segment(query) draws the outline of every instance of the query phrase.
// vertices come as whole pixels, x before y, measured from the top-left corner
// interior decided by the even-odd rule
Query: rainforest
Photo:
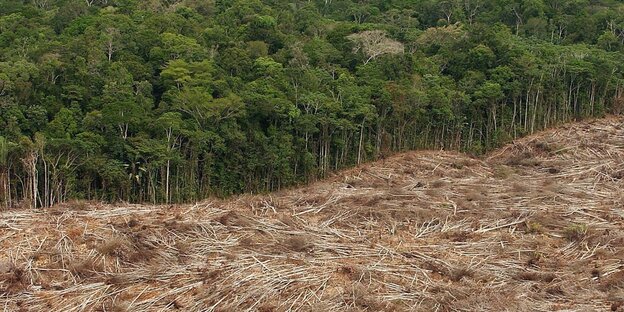
[[[316,0],[309,1],[257,0],[0,0],[0,206],[47,207],[71,200],[90,200],[110,202],[179,203],[243,193],[262,193],[311,182],[360,163],[382,159],[399,152],[418,149],[448,149],[480,155],[518,138],[565,122],[624,112],[624,2],[613,0]]]

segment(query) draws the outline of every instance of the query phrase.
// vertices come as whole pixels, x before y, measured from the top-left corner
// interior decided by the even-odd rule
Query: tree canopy
[[[480,154],[514,138],[566,121],[624,110],[624,2],[613,0],[346,0],[342,1],[176,0],[65,0],[43,1],[3,0],[0,6],[0,205],[48,206],[71,199],[164,203],[192,201],[211,196],[225,196],[242,192],[264,192],[325,177],[329,172],[400,151],[421,148],[446,148]]]

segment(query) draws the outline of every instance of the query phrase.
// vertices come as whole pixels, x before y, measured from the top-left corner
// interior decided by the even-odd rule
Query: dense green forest
[[[211,196],[225,196],[241,192],[262,192],[317,179],[335,170],[404,150],[423,148],[448,148],[479,154],[512,139],[561,122],[624,110],[624,3],[620,0],[318,0],[309,1],[253,0],[0,0],[0,206],[49,206],[71,199],[164,203],[191,201]]]

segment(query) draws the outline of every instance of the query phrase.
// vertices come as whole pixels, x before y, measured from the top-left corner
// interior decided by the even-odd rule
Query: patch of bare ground
[[[552,311],[624,311],[624,119],[615,117],[567,125],[519,140],[480,159],[453,152],[423,151],[406,153],[336,174],[329,179],[301,188],[260,196],[244,195],[228,200],[207,201],[193,205],[165,206],[126,205],[118,206],[76,202],[42,211],[20,209],[0,211],[0,307],[8,311]]]

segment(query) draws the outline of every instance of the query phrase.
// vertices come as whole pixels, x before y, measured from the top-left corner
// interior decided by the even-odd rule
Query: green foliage
[[[458,149],[479,155],[515,138],[561,122],[624,111],[624,5],[619,1],[470,0],[328,1],[152,1],[120,0],[112,1],[5,1],[0,7],[0,173],[11,166],[1,182],[9,183],[11,194],[0,194],[1,198],[27,201],[43,207],[72,198],[117,201],[181,202],[245,192],[263,192],[314,180],[336,170],[398,151],[421,148]]]
[[[579,241],[583,240],[586,236],[588,232],[588,226],[584,224],[571,224],[564,229],[564,237],[571,241]]]
[[[4,167],[7,164],[9,151],[9,143],[7,139],[1,136],[0,137],[0,166]]]

